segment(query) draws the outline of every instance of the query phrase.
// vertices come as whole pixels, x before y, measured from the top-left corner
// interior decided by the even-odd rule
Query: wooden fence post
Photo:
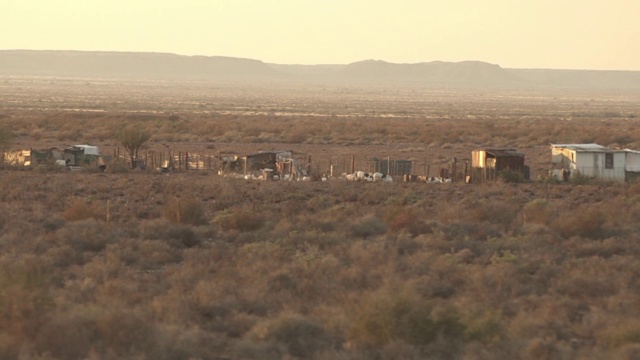
[[[457,174],[456,172],[457,164],[457,158],[455,157],[453,157],[452,162],[452,168],[451,173],[452,171],[451,178],[452,182],[456,182],[456,178]]]

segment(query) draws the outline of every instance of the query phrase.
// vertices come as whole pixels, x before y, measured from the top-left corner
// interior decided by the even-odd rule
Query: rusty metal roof
[[[492,155],[496,157],[524,157],[524,154],[521,153],[514,149],[483,149],[477,151],[483,151]]]
[[[588,143],[584,144],[551,144],[551,148],[563,148],[572,150],[576,151],[591,152],[611,152],[616,150],[594,143]]]

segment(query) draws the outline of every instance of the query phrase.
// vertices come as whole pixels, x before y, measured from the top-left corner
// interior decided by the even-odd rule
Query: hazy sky
[[[186,55],[228,56],[256,59],[271,63],[290,64],[344,64],[367,59],[376,59],[399,63],[413,63],[437,60],[448,61],[480,60],[511,68],[542,68],[640,70],[640,0],[399,0],[389,1],[367,0],[25,0],[0,0],[0,49],[47,49],[168,52]]]

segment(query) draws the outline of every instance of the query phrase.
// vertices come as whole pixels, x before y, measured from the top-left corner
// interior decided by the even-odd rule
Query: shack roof
[[[83,150],[85,155],[99,155],[99,149],[97,146],[85,145],[74,145],[66,149],[68,150],[75,151],[79,149]]]
[[[477,151],[483,151],[496,157],[524,157],[524,154],[521,153],[514,149],[504,149],[488,148],[490,149],[486,149],[476,150]]]
[[[597,144],[593,143],[588,143],[586,144],[551,144],[551,148],[563,148],[580,152],[611,152],[616,150]]]
[[[237,156],[241,158],[264,157],[280,156],[283,157],[291,157],[291,151],[260,151],[258,152],[249,154],[241,155]]]

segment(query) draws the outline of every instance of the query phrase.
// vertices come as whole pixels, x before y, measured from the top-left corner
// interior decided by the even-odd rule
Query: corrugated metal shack
[[[68,166],[77,167],[83,165],[96,164],[97,166],[104,167],[105,161],[104,157],[99,154],[99,150],[97,146],[83,145],[74,145],[64,149],[54,148],[40,150],[32,149],[12,151],[4,153],[4,162],[9,165],[20,166],[27,166],[51,164],[57,163]]]
[[[63,154],[63,159],[67,166],[77,166],[88,165],[93,163],[97,165],[104,165],[104,161],[100,156],[98,146],[82,145],[75,145],[64,149]]]
[[[471,180],[473,182],[495,181],[499,176],[501,172],[511,171],[521,174],[524,180],[529,180],[529,169],[525,164],[525,155],[514,149],[483,149],[472,151]]]
[[[227,173],[239,173],[245,175],[265,169],[269,169],[276,170],[276,163],[278,159],[278,154],[284,152],[259,152],[259,153],[243,155],[221,155],[222,167],[222,172]]]
[[[309,171],[301,167],[298,161],[294,159],[291,151],[265,151],[246,155],[221,155],[222,167],[220,171],[220,175],[226,175],[233,174],[253,177],[266,176],[265,171],[269,173],[268,175],[271,179],[275,174],[280,178],[285,178],[293,180],[300,180],[303,176],[307,176]]]
[[[50,163],[63,159],[63,150],[56,148],[49,148],[51,149],[41,150],[31,149],[11,151],[4,153],[4,163],[13,166],[29,166]]]
[[[627,151],[613,149],[594,143],[588,143],[586,144],[551,144],[552,166],[552,175],[557,178],[565,181],[578,176],[583,176],[602,180],[617,181],[624,181],[626,177]],[[632,153],[628,160],[630,168],[633,168],[634,158]]]
[[[248,174],[252,172],[258,171],[262,171],[263,169],[267,169],[276,170],[276,163],[278,159],[278,152],[261,152],[259,153],[239,156],[238,160],[239,160],[243,167],[244,174]]]

